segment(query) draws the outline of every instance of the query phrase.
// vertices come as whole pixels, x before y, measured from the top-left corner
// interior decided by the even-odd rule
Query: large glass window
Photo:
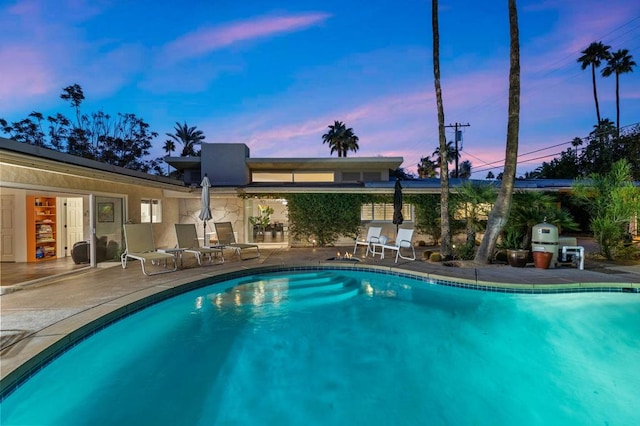
[[[362,205],[361,212],[361,220],[366,221],[387,221],[391,222],[393,219],[393,213],[394,211],[393,204],[389,203],[368,203]],[[402,209],[404,221],[413,221],[412,212],[412,205],[404,203]]]
[[[141,202],[141,223],[162,223],[162,215],[161,200],[153,199],[142,199]]]

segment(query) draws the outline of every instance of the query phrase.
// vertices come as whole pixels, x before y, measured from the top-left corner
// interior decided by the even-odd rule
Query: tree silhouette
[[[587,67],[591,67],[593,92],[596,109],[597,119],[598,124],[601,120],[596,85],[596,76],[595,69],[600,66],[602,61],[608,60],[611,55],[609,51],[610,47],[611,46],[605,45],[601,42],[592,42],[586,49],[581,52],[583,55],[576,60],[581,64],[581,67],[584,71]]]
[[[620,130],[620,107],[619,84],[619,78],[620,74],[629,73],[633,71],[633,67],[637,65],[632,59],[632,57],[627,49],[621,49],[611,55],[608,59],[607,66],[604,67],[601,74],[605,77],[615,74],[616,80],[616,113],[617,133],[619,136]]]
[[[359,139],[355,134],[352,128],[347,128],[343,122],[335,120],[333,124],[328,126],[329,130],[324,134],[322,135],[323,143],[329,144],[330,150],[330,154],[337,152],[339,157],[347,157],[347,152],[350,151],[356,152],[359,148],[358,143]]]
[[[197,130],[197,126],[188,126],[186,122],[181,125],[177,121],[174,129],[176,133],[166,133],[172,140],[183,145],[183,149],[181,153],[181,157],[194,156],[198,155],[197,154],[194,148],[205,140],[205,136],[201,130]]]

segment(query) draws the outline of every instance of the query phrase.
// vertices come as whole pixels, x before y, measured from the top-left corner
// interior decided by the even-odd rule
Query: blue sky
[[[431,155],[439,142],[433,80],[431,1],[348,0],[248,1],[213,0],[207,1],[18,0],[0,2],[0,117],[17,122],[32,112],[74,114],[59,97],[63,87],[79,83],[85,92],[84,112],[133,113],[146,120],[160,136],[154,141],[153,156],[165,155],[161,147],[177,121],[196,126],[205,133],[207,142],[247,143],[253,157],[329,157],[329,147],[322,144],[322,135],[335,120],[342,121],[360,137],[358,156],[403,156],[405,169],[413,173],[421,156]],[[582,71],[576,60],[591,41],[602,41],[614,50],[626,48],[640,64],[640,2],[633,0],[519,0],[522,80],[520,154],[535,153],[522,156],[518,175],[537,167],[544,156],[560,153],[575,136],[587,136],[596,120],[589,70]],[[506,134],[509,51],[507,1],[440,1],[441,72],[446,123],[470,123],[464,130],[462,159],[473,162],[474,178],[484,178],[491,166],[495,175],[501,171]],[[621,77],[621,125],[640,123],[640,69]],[[597,78],[601,115],[615,121],[615,78]]]

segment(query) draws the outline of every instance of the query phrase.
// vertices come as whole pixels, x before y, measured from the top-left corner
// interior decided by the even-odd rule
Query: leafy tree
[[[575,196],[580,198],[586,203],[591,219],[591,229],[603,255],[610,260],[616,258],[624,249],[625,236],[628,232],[631,219],[640,215],[640,188],[636,187],[632,181],[630,168],[627,160],[621,160],[613,164],[611,170],[603,174],[592,174],[590,181],[584,180],[576,182],[573,187]]]
[[[394,179],[407,180],[414,180],[416,176],[412,174],[407,172],[404,168],[400,167],[392,171],[390,168],[390,178]]]
[[[632,57],[627,49],[621,49],[615,52],[607,58],[607,65],[602,70],[602,75],[605,77],[615,74],[616,80],[616,113],[617,133],[619,136],[620,128],[620,107],[619,84],[619,78],[620,74],[629,73],[633,71],[633,67],[637,65],[632,59]]]
[[[41,113],[33,112],[23,120],[9,124],[6,120],[0,119],[1,130],[15,141],[41,146],[114,165],[142,171],[157,170],[157,160],[142,160],[147,156],[157,133],[151,131],[148,124],[133,114],[118,113],[115,118],[101,111],[83,115],[81,105],[85,98],[81,87],[76,84],[65,88],[59,98],[69,101],[76,114],[76,122],[74,123],[61,113],[45,118]]]
[[[440,253],[444,260],[452,257],[452,244],[449,213],[449,177],[447,153],[447,146],[444,121],[444,111],[442,91],[440,79],[440,64],[438,6],[438,0],[432,0],[433,63],[434,81],[437,108],[439,141],[440,189],[441,219],[440,217],[441,237]]]
[[[183,145],[183,149],[181,153],[181,157],[193,156],[197,156],[198,154],[194,148],[199,145],[205,140],[205,136],[201,130],[198,130],[196,126],[188,126],[185,121],[182,125],[177,122],[174,128],[174,133],[165,133],[174,141]]]
[[[510,212],[512,195],[515,182],[515,176],[517,164],[519,128],[520,102],[520,63],[518,18],[516,4],[516,0],[508,0],[510,36],[510,61],[509,84],[508,118],[504,173],[500,191],[496,201],[489,215],[487,228],[481,244],[476,253],[475,261],[479,263],[489,263],[495,249],[495,245],[500,232],[506,223]]]
[[[322,136],[323,140],[323,144],[326,143],[329,145],[331,154],[337,152],[339,157],[347,157],[348,151],[358,152],[359,147],[358,143],[359,139],[355,134],[352,128],[347,128],[343,122],[339,121],[334,121],[334,124],[328,126],[329,130]]]
[[[557,157],[548,162],[544,162],[540,167],[535,170],[535,178],[560,179],[586,178],[593,173],[605,173],[610,170],[614,162],[628,158],[632,179],[640,181],[640,126],[636,125],[623,131],[617,137],[617,130],[613,122],[607,119],[603,119],[598,127],[597,125],[589,136],[583,139],[575,138],[572,142],[572,146],[576,147],[575,151],[570,148],[564,151]],[[578,142],[585,145],[580,151],[577,150]]]
[[[576,60],[581,64],[582,71],[589,67],[591,68],[593,92],[596,109],[597,119],[597,123],[600,123],[601,119],[597,94],[596,81],[596,75],[595,70],[601,65],[602,61],[608,60],[611,55],[609,50],[612,46],[605,45],[601,42],[592,42],[586,49],[581,52],[582,56]]]
[[[487,174],[485,179],[491,180],[495,179],[495,176],[492,171],[489,171]]]
[[[305,193],[287,195],[287,205],[290,223],[290,232],[295,239],[310,242],[314,240],[318,246],[325,246],[333,244],[340,236],[356,237],[359,231],[361,207],[366,198],[360,194]]]
[[[541,166],[536,169],[533,174],[525,174],[525,178],[530,179],[536,178],[541,179],[573,179],[579,175],[580,171],[574,153],[570,148],[560,154],[560,158],[555,158],[548,162],[543,162]]]

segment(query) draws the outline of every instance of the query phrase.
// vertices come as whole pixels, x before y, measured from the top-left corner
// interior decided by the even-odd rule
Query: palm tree
[[[595,69],[600,66],[602,61],[609,59],[611,55],[609,50],[612,46],[605,45],[601,42],[592,42],[586,49],[581,52],[583,55],[576,60],[581,64],[582,71],[591,66],[592,78],[593,92],[597,116],[597,124],[601,121],[596,85],[596,76]]]
[[[443,258],[447,259],[451,257],[453,252],[452,247],[449,214],[449,184],[448,161],[446,158],[447,146],[444,123],[444,110],[442,92],[440,80],[439,34],[438,11],[438,0],[432,0],[432,21],[433,43],[433,67],[438,119],[439,141],[440,186],[441,192],[441,209],[440,213],[441,221],[441,238],[440,253]]]
[[[572,145],[575,149],[575,154],[574,159],[577,164],[578,156],[578,147],[583,144],[583,140],[579,137],[575,137],[572,141],[571,143]]]
[[[466,160],[459,164],[459,169],[456,176],[462,179],[468,179],[471,177],[472,171],[472,165],[471,161],[467,160]]]
[[[456,151],[452,141],[448,141],[445,146],[445,153],[444,157],[447,163],[452,163],[458,158],[459,160],[460,156],[459,151]],[[440,147],[437,147],[432,154],[437,158],[436,163],[439,168],[440,166],[440,158],[441,160],[440,151]]]
[[[518,151],[519,125],[520,101],[520,62],[518,17],[517,13],[516,0],[508,0],[510,31],[510,62],[509,85],[508,120],[504,169],[501,186],[497,199],[488,217],[487,228],[481,244],[476,253],[475,262],[487,264],[493,255],[497,239],[509,216],[516,172]]]
[[[328,125],[329,131],[322,136],[323,140],[323,143],[327,143],[331,149],[330,154],[337,152],[339,157],[347,157],[347,152],[350,151],[356,152],[359,148],[358,143],[359,139],[355,134],[352,128],[347,128],[343,122],[335,120],[333,125]]]
[[[436,162],[432,160],[430,156],[426,157],[421,157],[420,161],[417,168],[417,171],[420,178],[434,178],[437,174],[436,172],[437,166]]]
[[[174,141],[170,140],[166,140],[164,145],[163,148],[167,154],[168,155],[170,155],[176,148]],[[167,162],[167,175],[169,175],[169,165]]]
[[[617,134],[619,137],[620,127],[620,116],[619,93],[619,75],[622,74],[632,72],[633,68],[636,64],[632,59],[632,57],[627,49],[621,49],[609,56],[607,65],[602,70],[602,74],[604,77],[608,77],[614,73],[616,77],[616,110]]]
[[[357,152],[359,148],[358,142],[359,140],[358,136],[355,135],[352,128],[347,128],[343,134],[342,153],[342,157],[347,157],[347,152],[350,151]]]
[[[204,141],[205,137],[202,131],[196,129],[196,126],[189,127],[186,122],[181,126],[177,121],[175,128],[174,126],[175,134],[167,133],[165,134],[175,141],[183,145],[183,149],[181,155],[183,157],[192,156],[196,156],[195,147]]]

